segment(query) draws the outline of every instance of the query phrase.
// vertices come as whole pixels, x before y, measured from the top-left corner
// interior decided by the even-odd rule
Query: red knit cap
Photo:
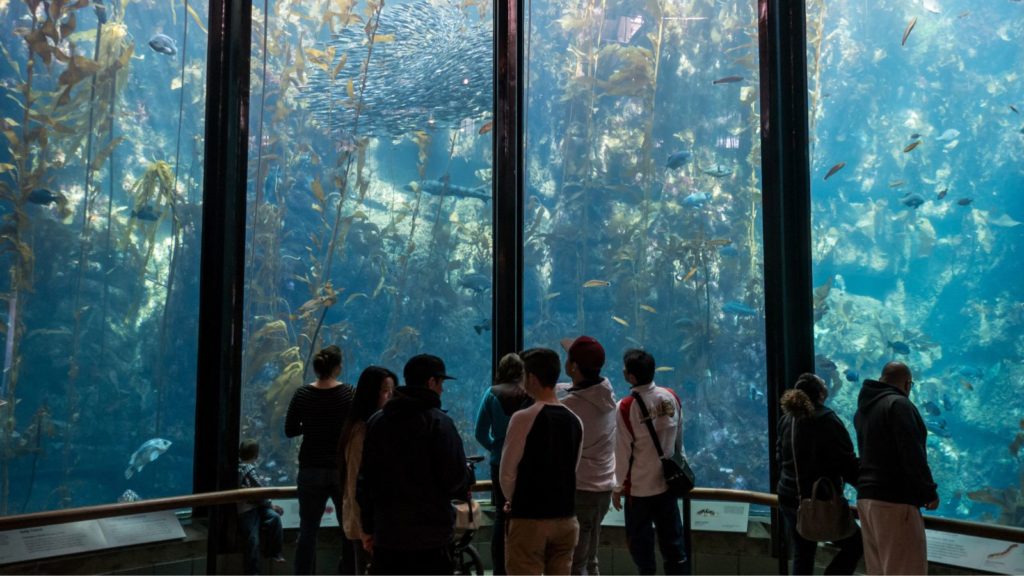
[[[569,360],[576,363],[580,368],[586,370],[588,369],[598,371],[602,368],[605,362],[605,351],[599,342],[592,337],[583,335],[575,339],[567,349]]]

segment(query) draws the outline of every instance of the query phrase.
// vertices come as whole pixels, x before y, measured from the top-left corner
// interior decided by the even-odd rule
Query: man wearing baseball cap
[[[373,574],[453,574],[453,567],[449,547],[453,535],[455,518],[450,500],[465,497],[474,479],[467,465],[462,441],[453,421],[441,409],[443,381],[455,379],[447,374],[444,362],[437,356],[422,354],[410,359],[404,369],[405,386],[397,388],[393,398],[368,421],[357,488],[357,499],[361,507],[364,547],[372,556]]]
[[[583,426],[582,454],[576,475],[575,509],[579,526],[579,539],[574,552],[571,573],[575,575],[585,574],[595,576],[599,574],[597,555],[601,523],[610,505],[612,492],[615,487],[616,400],[610,382],[600,374],[605,361],[605,351],[596,339],[586,335],[573,339],[565,339],[561,342],[568,355],[564,370],[572,381],[558,385],[557,390],[561,402],[581,419]]]

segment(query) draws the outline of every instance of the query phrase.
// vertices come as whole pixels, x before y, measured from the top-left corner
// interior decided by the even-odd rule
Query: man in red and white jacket
[[[642,350],[632,349],[626,352],[623,359],[625,380],[632,386],[631,394],[619,400],[617,412],[616,475],[617,484],[613,497],[613,507],[622,510],[622,496],[625,495],[625,525],[628,545],[639,574],[654,574],[656,570],[654,547],[656,534],[663,559],[665,574],[682,574],[686,555],[684,548],[682,523],[677,499],[669,493],[658,454],[638,402],[642,401],[647,408],[659,443],[666,458],[683,451],[681,401],[671,389],[660,387],[654,383],[655,361],[652,355]]]

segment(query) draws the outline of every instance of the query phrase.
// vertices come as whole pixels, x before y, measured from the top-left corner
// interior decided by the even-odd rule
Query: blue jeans
[[[273,509],[266,507],[257,507],[238,515],[238,525],[243,541],[244,568],[245,574],[259,574],[261,541],[261,531],[264,539],[263,546],[268,556],[276,557],[280,555],[283,547],[283,529],[280,517]]]
[[[300,527],[294,565],[296,575],[315,574],[317,535],[328,498],[332,499],[339,526],[342,522],[342,490],[337,468],[300,468],[297,479],[300,522]]]
[[[656,535],[664,563],[664,571],[666,575],[682,575],[686,556],[683,539],[683,530],[677,498],[666,492],[659,495],[643,497],[630,496],[626,498],[625,509],[625,525],[628,549],[637,567],[638,573],[644,575],[656,573],[655,538]]]
[[[804,538],[796,531],[797,517],[797,509],[786,506],[780,506],[789,540],[792,544],[793,555],[792,574],[797,575],[814,575],[815,559],[818,543]],[[839,547],[839,551],[825,569],[824,574],[853,574],[863,553],[863,541],[859,528],[853,535],[834,544]]]

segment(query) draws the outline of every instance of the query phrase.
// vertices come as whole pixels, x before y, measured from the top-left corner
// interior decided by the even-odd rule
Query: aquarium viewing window
[[[238,440],[257,438],[269,485],[295,484],[297,443],[284,437],[283,419],[294,390],[313,379],[307,361],[322,345],[337,344],[345,353],[341,380],[354,384],[367,365],[398,371],[418,351],[440,355],[458,380],[447,384],[443,402],[472,453],[483,453],[473,437],[477,407],[502,353],[587,334],[603,342],[608,358],[603,373],[624,396],[621,357],[632,346],[651,350],[658,362],[657,383],[673,388],[683,401],[686,448],[702,486],[772,491],[777,397],[802,372],[815,370],[828,380],[836,413],[851,424],[860,380],[876,377],[887,358],[904,359],[916,373],[914,398],[930,430],[929,456],[940,486],[942,516],[1021,526],[1023,304],[1013,262],[1021,247],[1022,132],[1020,3],[984,7],[796,4],[786,13],[770,2],[579,3],[295,0],[142,3],[0,0],[0,183],[3,356],[0,515],[234,488]]]
[[[3,408],[0,515],[182,494],[192,490],[200,246],[202,215],[203,146],[207,40],[206,3],[156,5],[115,2],[0,2],[0,91],[0,127],[5,138],[0,146],[0,210],[2,214],[4,365],[0,394],[7,403]]]

